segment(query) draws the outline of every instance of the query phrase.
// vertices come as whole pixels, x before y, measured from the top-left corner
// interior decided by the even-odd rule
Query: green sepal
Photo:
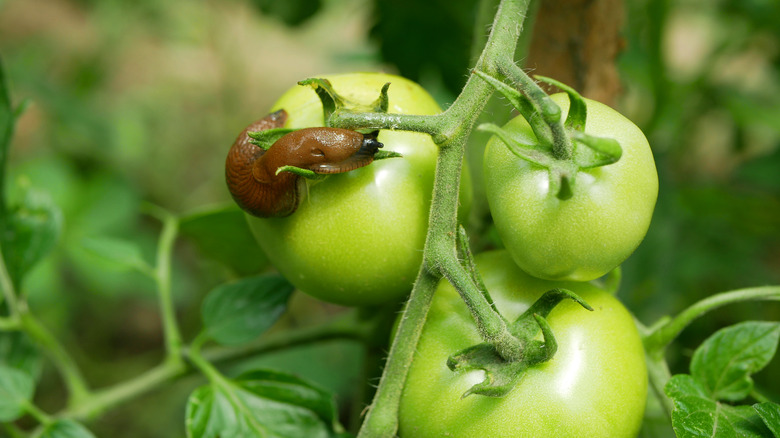
[[[559,81],[548,77],[536,75],[535,78],[540,81],[554,86],[566,92],[569,98],[570,108],[564,125],[567,129],[571,129],[580,132],[584,132],[584,130],[587,118],[587,106],[582,96],[573,88]]]
[[[334,90],[329,80],[322,78],[310,78],[298,82],[299,85],[304,86],[311,86],[318,96],[322,103],[323,109],[323,115],[325,124],[327,125],[331,115],[338,109],[345,107],[344,101]]]
[[[380,95],[375,101],[368,105],[366,105],[351,101],[339,95],[335,90],[329,80],[322,78],[310,78],[297,83],[303,86],[311,86],[317,94],[323,106],[323,119],[325,126],[330,126],[330,119],[333,113],[337,111],[366,112],[374,112],[387,113],[389,106],[388,90],[391,83],[385,83],[380,91]],[[367,133],[359,130],[358,132]]]
[[[297,167],[295,166],[288,165],[279,167],[276,171],[276,175],[282,172],[289,172],[294,174],[305,178],[311,180],[320,180],[324,179],[328,175],[324,174],[319,174],[311,170]]]
[[[502,358],[493,345],[489,343],[481,343],[459,351],[448,358],[447,365],[452,371],[459,372],[481,370],[485,372],[485,379],[465,392],[463,397],[473,394],[495,397],[503,397],[515,387],[522,377],[527,368],[550,360],[557,351],[558,345],[551,328],[545,318],[563,299],[572,299],[588,310],[594,310],[583,299],[569,290],[557,288],[545,293],[535,302],[511,325],[510,329],[523,347],[521,359],[514,361],[508,361]],[[542,335],[543,341],[534,339],[540,331]]]
[[[564,299],[570,299],[576,302],[589,311],[593,311],[593,308],[589,305],[580,297],[573,292],[569,290],[561,288],[556,288],[546,292],[538,299],[511,325],[510,329],[516,337],[522,336],[531,338],[538,333],[539,327],[535,315],[543,317],[547,317],[552,310]]]
[[[383,86],[380,92],[380,96],[371,105],[373,111],[381,113],[387,113],[389,107],[389,103],[388,90],[391,82],[386,82]]]
[[[379,160],[391,158],[400,158],[404,156],[400,153],[394,151],[384,150],[378,150],[374,155],[374,161]]]
[[[505,361],[490,344],[482,343],[465,349],[448,358],[447,365],[453,372],[466,372],[476,370],[483,370],[485,374],[484,380],[474,385],[463,394],[462,398],[475,394],[492,397],[503,397],[516,386],[528,366],[524,361],[510,362]]]
[[[478,70],[474,70],[474,74],[483,79],[497,91],[501,94],[527,119],[536,112],[535,108],[530,100],[524,95],[514,88],[501,81]]]
[[[577,131],[570,131],[570,133],[575,141],[574,162],[582,169],[588,169],[612,164],[618,161],[622,155],[622,148],[617,140],[610,138],[594,136]]]
[[[537,110],[529,98],[516,89],[497,79],[482,72],[474,70],[474,73],[484,80],[507,99],[528,122],[542,147],[547,148],[551,147],[552,143],[552,135],[549,127],[545,119],[545,114]],[[551,100],[552,105],[557,106]]]
[[[483,123],[476,128],[481,131],[493,133],[494,135],[498,136],[511,152],[517,156],[527,161],[546,168],[553,168],[553,158],[543,150],[539,150],[539,145],[526,141],[515,133],[506,130],[492,123]]]
[[[492,397],[502,397],[506,395],[515,387],[529,367],[551,360],[557,350],[557,342],[548,323],[541,315],[532,315],[543,335],[543,342],[525,337],[525,345],[521,359],[517,361],[507,361],[501,357],[492,344],[484,343],[469,347],[448,358],[447,365],[452,371],[459,372],[477,370],[483,370],[486,378],[481,382],[472,386],[461,396],[464,398],[472,394],[477,394]]]
[[[247,132],[247,136],[251,138],[249,142],[267,150],[278,140],[285,135],[295,131],[295,129],[285,128],[275,128],[261,131],[253,131]]]

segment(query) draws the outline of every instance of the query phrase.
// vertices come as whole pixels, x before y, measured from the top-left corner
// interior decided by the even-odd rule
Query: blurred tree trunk
[[[532,73],[552,77],[573,87],[585,96],[612,105],[621,91],[621,86],[615,60],[625,44],[620,32],[624,22],[624,0],[539,0],[540,4],[533,30],[533,35],[528,59],[524,64]]]

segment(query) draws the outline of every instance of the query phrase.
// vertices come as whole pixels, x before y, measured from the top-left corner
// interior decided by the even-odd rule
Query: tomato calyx
[[[387,113],[389,106],[388,90],[391,82],[387,82],[382,86],[378,98],[370,104],[366,105],[352,101],[342,96],[335,91],[330,81],[324,78],[310,78],[297,82],[302,86],[309,86],[314,89],[323,106],[323,120],[325,126],[334,126],[330,123],[332,114],[338,111],[354,112],[355,113],[370,112]],[[374,155],[374,160],[379,160],[391,158],[400,158],[404,156],[396,151],[378,150]],[[357,129],[358,132],[376,137],[378,134],[378,130],[365,130]]]
[[[513,361],[508,361],[501,356],[492,343],[482,343],[469,347],[454,354],[448,358],[447,365],[453,372],[464,372],[476,370],[484,370],[485,376],[483,381],[474,385],[463,394],[463,398],[475,394],[492,397],[503,397],[515,387],[529,367],[548,361],[554,356],[557,350],[557,342],[546,318],[555,306],[565,299],[571,299],[589,311],[593,310],[585,301],[573,292],[565,289],[557,288],[546,292],[510,325],[509,329],[522,345],[522,353],[520,359]],[[535,339],[541,331],[543,341]]]
[[[325,126],[333,126],[330,122],[332,115],[337,111],[343,111],[359,113],[364,112],[370,112],[387,113],[389,106],[388,90],[391,82],[385,83],[381,89],[378,98],[370,104],[366,105],[352,101],[342,96],[336,92],[329,80],[322,78],[309,78],[297,83],[302,86],[309,86],[313,88],[322,103],[324,123]]]
[[[496,125],[488,123],[477,126],[479,130],[493,133],[506,145],[513,154],[533,164],[548,169],[550,181],[550,192],[561,200],[569,199],[573,194],[572,187],[578,172],[615,163],[622,157],[622,147],[615,139],[590,135],[585,133],[587,118],[587,107],[581,95],[572,88],[556,80],[541,76],[536,76],[537,80],[553,85],[566,92],[569,98],[570,108],[566,119],[563,123],[565,135],[556,138],[550,126],[555,123],[560,123],[560,113],[541,111],[541,107],[520,91],[499,80],[479,71],[474,71],[477,75],[506,97],[528,122],[536,138],[514,134]]]

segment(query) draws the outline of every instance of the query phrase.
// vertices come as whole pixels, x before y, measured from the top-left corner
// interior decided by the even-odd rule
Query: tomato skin
[[[476,395],[460,398],[469,387],[482,380],[483,372],[477,371],[456,374],[446,367],[447,358],[458,351],[481,342],[470,314],[452,286],[444,280],[438,285],[403,393],[400,408],[400,436],[404,438],[432,437],[526,437],[533,438],[600,437],[635,437],[640,428],[647,390],[647,375],[642,344],[631,315],[616,298],[588,283],[550,281],[534,278],[519,269],[505,250],[482,253],[476,257],[477,266],[499,310],[509,321],[513,321],[547,290],[557,287],[568,288],[584,298],[595,310],[591,313],[569,299],[558,305],[547,318],[559,345],[557,353],[550,361],[528,369],[516,387],[504,398],[494,398]]]
[[[274,266],[301,291],[328,302],[353,306],[375,305],[400,299],[410,291],[420,265],[426,233],[438,148],[427,134],[397,131],[381,131],[377,139],[384,144],[384,150],[399,152],[403,157],[376,161],[368,166],[344,174],[330,175],[323,182],[309,183],[307,193],[294,213],[288,217],[264,219],[247,216],[254,235]],[[377,100],[382,85],[390,81],[388,113],[438,114],[442,110],[431,96],[418,85],[399,76],[377,73],[355,73],[321,76],[330,80],[336,92],[348,99],[367,105]],[[289,115],[285,128],[303,128],[323,125],[322,105],[311,87],[295,86],[285,93],[270,110],[285,108]],[[467,211],[471,193],[466,176],[461,191],[462,211]]]
[[[588,113],[585,132],[597,136],[615,138],[621,145],[623,153],[619,161],[610,165],[579,171],[573,186],[573,197],[562,201],[549,191],[548,169],[530,163],[511,153],[504,143],[494,137],[487,144],[484,159],[486,193],[496,227],[503,242],[518,265],[533,276],[548,279],[588,281],[602,276],[623,262],[642,241],[650,224],[658,192],[657,174],[651,150],[642,132],[630,121],[606,105],[586,99]],[[507,130],[531,139],[536,137],[523,117],[517,117],[503,127]],[[568,112],[569,102],[566,94],[556,94],[551,97],[562,108],[564,118]]]

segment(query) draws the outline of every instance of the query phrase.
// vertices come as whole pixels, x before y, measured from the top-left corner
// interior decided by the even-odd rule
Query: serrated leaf
[[[34,382],[31,376],[26,372],[4,365],[0,365],[0,421],[12,421],[20,417],[25,411],[25,407],[32,397],[34,390]]]
[[[232,203],[228,206],[221,206],[184,217],[180,223],[180,233],[194,243],[202,254],[234,270],[239,275],[256,274],[268,265],[268,258],[256,243],[247,223],[244,213]]]
[[[188,400],[185,421],[188,438],[250,438],[257,437],[296,438],[300,437],[327,438],[333,435],[331,425],[323,422],[319,415],[305,406],[289,403],[291,397],[268,398],[257,393],[257,387],[252,387],[252,378],[236,381],[221,380],[195,390]],[[291,384],[287,378],[279,382],[285,386]],[[273,379],[264,384],[269,387]]]
[[[14,332],[6,332],[0,333],[0,364],[26,372],[36,381],[42,368],[42,357],[39,351],[25,332],[19,331]]]
[[[62,419],[53,422],[46,426],[35,438],[95,438],[95,435],[82,425],[74,420]]]
[[[770,429],[776,438],[780,438],[780,404],[769,402],[764,402],[753,405],[753,407],[761,418],[766,426]]]
[[[705,387],[689,375],[682,374],[673,376],[665,387],[665,392],[673,401],[675,408],[672,414],[672,424],[678,438],[713,437],[767,437],[769,433],[760,418],[750,406],[732,406],[713,400]]]
[[[750,375],[764,368],[775,354],[780,336],[780,323],[768,322],[747,321],[720,330],[706,340],[695,352],[691,364],[691,375],[701,383],[712,399],[735,401],[743,399],[749,394],[753,387],[753,382]]]
[[[140,247],[132,241],[123,239],[101,236],[103,237],[87,237],[82,240],[82,246],[88,251],[104,259],[114,266],[117,270],[128,271],[133,270],[151,275],[153,270],[143,257]]]
[[[205,330],[212,339],[222,344],[229,345],[238,344],[252,340],[258,336],[272,325],[285,309],[287,301],[293,290],[293,286],[282,277],[277,275],[264,275],[242,279],[236,282],[221,285],[212,290],[205,299],[202,306],[202,317]]]
[[[52,201],[47,193],[26,186],[20,204],[10,208],[4,222],[5,227],[2,231],[3,254],[8,270],[13,282],[18,285],[29,270],[38,262],[49,253],[56,243],[62,227],[62,215],[60,210]]]

